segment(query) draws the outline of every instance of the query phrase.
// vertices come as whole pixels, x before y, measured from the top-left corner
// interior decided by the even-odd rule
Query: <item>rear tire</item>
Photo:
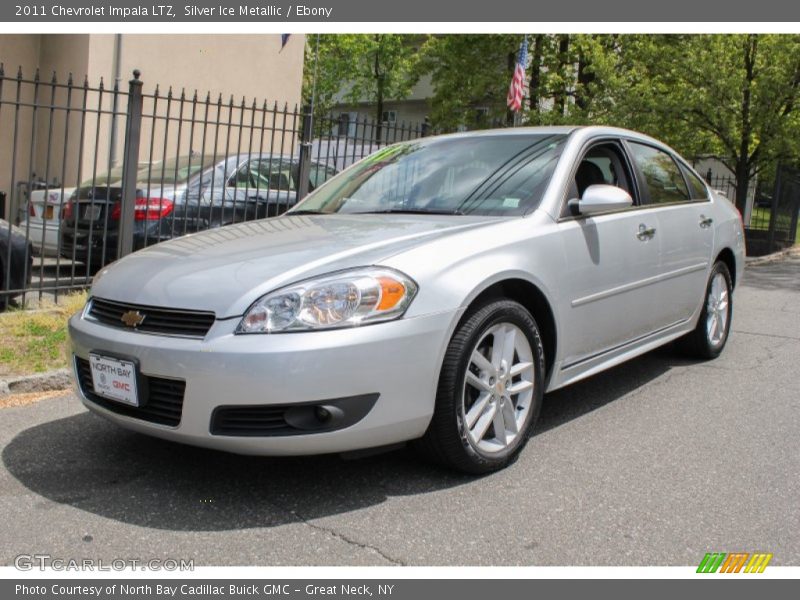
[[[714,266],[709,276],[702,310],[695,330],[679,340],[678,347],[688,357],[708,360],[713,359],[720,355],[725,346],[729,336],[733,312],[732,285],[731,275],[727,266],[724,262],[718,261]]]
[[[425,456],[445,466],[472,474],[484,474],[503,468],[515,459],[524,446],[537,419],[542,403],[544,379],[544,351],[537,324],[532,316],[522,305],[510,300],[495,300],[467,313],[453,335],[446,352],[439,380],[433,417],[426,433],[415,445]]]

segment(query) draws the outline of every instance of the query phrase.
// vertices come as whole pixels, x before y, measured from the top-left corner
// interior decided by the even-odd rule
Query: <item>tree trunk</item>
[[[595,81],[595,73],[588,71],[589,63],[588,58],[581,52],[578,60],[577,81],[575,96],[575,102],[577,107],[586,112],[589,107],[589,93],[588,86]]]
[[[534,36],[534,41],[531,65],[531,72],[529,86],[529,94],[530,118],[531,124],[536,125],[540,124],[541,72],[541,67],[543,55],[544,34],[538,34]]]
[[[567,91],[567,76],[566,71],[569,60],[568,56],[570,43],[570,36],[567,34],[559,36],[558,55],[558,75],[561,80],[558,90],[554,97],[554,109],[560,118],[565,115]]]
[[[735,204],[741,215],[744,216],[746,208],[748,190],[750,182],[751,174],[750,168],[746,159],[737,161],[735,167],[736,190],[735,197]]]
[[[751,137],[752,133],[751,106],[751,91],[754,78],[755,61],[758,36],[750,34],[746,39],[743,48],[743,57],[745,76],[742,88],[741,123],[741,133],[738,156],[736,158],[736,178],[737,182],[736,199],[736,206],[741,214],[745,215],[747,194],[751,174],[750,161]]]
[[[376,123],[375,140],[378,144],[382,141],[383,127],[383,120],[382,120],[384,109],[384,82],[382,77],[377,80],[376,117]]]

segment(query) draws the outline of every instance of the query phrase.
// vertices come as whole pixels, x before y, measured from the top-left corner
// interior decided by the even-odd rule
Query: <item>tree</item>
[[[447,131],[463,127],[470,129],[500,125],[506,121],[506,97],[521,39],[520,35],[480,34],[444,35],[432,37],[422,46],[419,71],[430,76],[434,92],[430,100],[431,109],[430,120],[436,128]]]
[[[612,69],[626,76],[618,77],[614,100],[614,111],[619,122],[663,139],[685,154],[709,153],[718,157],[736,177],[736,206],[744,213],[749,184],[754,176],[780,159],[790,159],[798,156],[798,97],[800,93],[800,35],[740,35],[622,36]]]
[[[381,124],[386,100],[399,100],[407,97],[418,78],[417,64],[419,56],[418,49],[422,42],[418,36],[390,34],[333,34],[319,36],[319,48],[318,63],[315,64],[317,49],[316,36],[309,36],[306,50],[304,74],[304,97],[310,101],[315,92],[315,109],[318,114],[326,112],[338,102],[375,104],[376,139],[382,139]],[[314,78],[316,72],[316,89],[314,89]]]

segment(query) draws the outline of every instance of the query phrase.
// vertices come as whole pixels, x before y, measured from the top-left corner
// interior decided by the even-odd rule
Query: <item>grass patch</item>
[[[67,333],[66,329],[68,318],[84,306],[86,299],[86,292],[81,292],[62,297],[58,303],[45,304],[37,311],[13,310],[0,315],[0,376],[25,375],[66,367],[68,362]]]

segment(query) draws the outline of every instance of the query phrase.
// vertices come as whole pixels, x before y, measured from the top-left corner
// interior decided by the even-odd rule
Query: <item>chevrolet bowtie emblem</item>
[[[145,319],[145,315],[143,315],[137,310],[133,311],[128,311],[123,314],[120,319],[126,326],[134,328],[142,324]]]

